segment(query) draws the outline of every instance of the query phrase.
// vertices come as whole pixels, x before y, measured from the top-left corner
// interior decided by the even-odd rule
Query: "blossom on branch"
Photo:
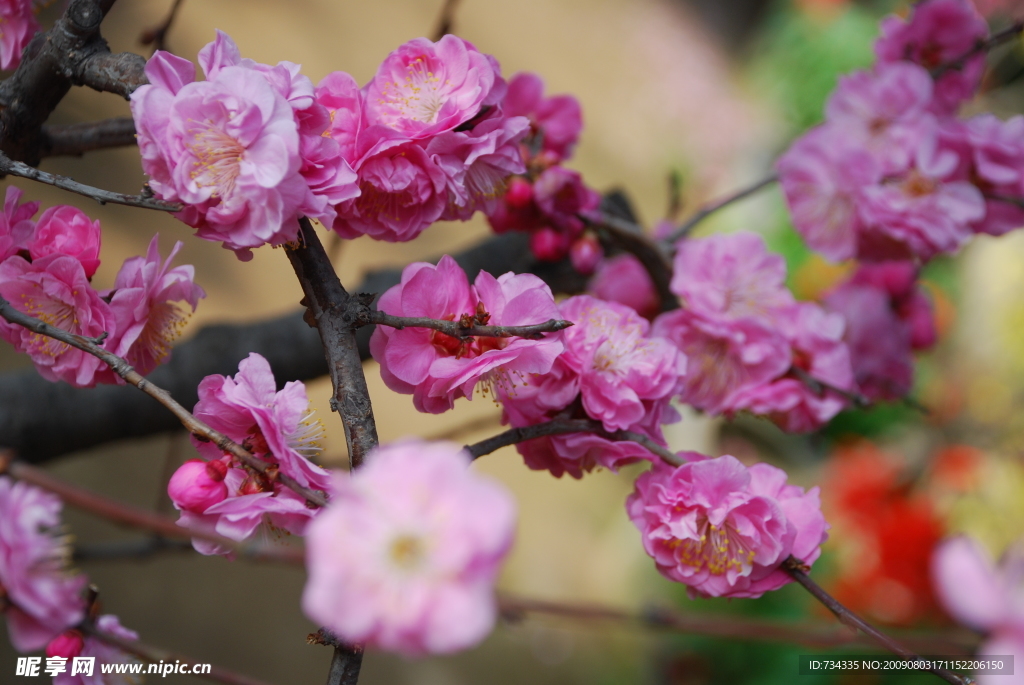
[[[33,219],[40,206],[40,202],[19,202],[23,193],[20,188],[12,185],[7,187],[3,211],[0,215],[0,262],[11,256],[21,253],[23,257],[29,251],[29,243],[35,231],[35,223]]]
[[[101,240],[100,221],[92,220],[80,209],[67,205],[58,205],[46,209],[36,223],[35,230],[27,246],[30,257],[33,261],[52,254],[64,254],[75,258],[81,263],[88,280],[92,278],[100,264],[99,256]]]
[[[471,471],[469,455],[454,444],[407,440],[374,450],[356,473],[335,473],[331,504],[311,523],[307,535],[307,566],[309,577],[301,602],[306,615],[348,643],[358,643],[411,655],[454,652],[478,644],[491,630],[498,614],[493,588],[499,568],[512,543],[517,509],[511,496],[502,486]]]
[[[640,531],[644,547],[664,577],[687,585],[691,597],[759,597],[765,592],[779,588],[793,579],[779,566],[791,555],[810,566],[818,557],[828,526],[821,513],[818,488],[807,490],[787,483],[786,472],[764,463],[747,467],[729,454],[713,459],[689,452],[690,462],[675,468],[659,462],[637,479],[634,493],[627,499],[627,513]]]
[[[582,111],[578,100],[570,95],[544,96],[544,82],[538,75],[530,72],[520,72],[510,79],[502,106],[508,116],[523,116],[529,119],[531,127],[531,138],[536,138],[542,151],[553,156],[557,162],[570,158],[582,129]]]
[[[61,634],[46,646],[46,657],[61,657],[68,660],[65,671],[54,676],[52,685],[136,685],[139,681],[137,677],[130,675],[104,672],[103,666],[117,664],[135,664],[139,663],[135,657],[120,650],[93,636],[83,636],[81,632],[73,629]],[[117,616],[110,614],[98,616],[95,622],[96,630],[125,640],[138,641],[138,634],[134,631],[123,627]],[[94,659],[92,672],[87,675],[83,673],[73,674],[73,660],[77,657]]]
[[[0,611],[6,616],[9,636],[16,650],[24,652],[40,649],[61,632],[78,623],[83,618],[85,601],[80,595],[87,581],[84,576],[71,574],[65,567],[70,553],[66,539],[58,535],[62,503],[58,497],[30,485],[0,475],[0,596],[3,600]]]

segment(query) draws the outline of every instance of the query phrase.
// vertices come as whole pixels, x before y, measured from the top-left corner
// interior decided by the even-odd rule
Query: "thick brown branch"
[[[691,216],[673,233],[664,240],[671,245],[689,235],[699,223],[715,212],[731,204],[747,197],[772,184],[778,180],[777,175],[771,175],[757,182],[730,195],[710,202],[703,205]]]
[[[583,215],[579,216],[595,229],[604,243],[631,253],[640,261],[650,276],[660,299],[662,311],[668,311],[679,307],[679,301],[670,288],[672,276],[672,264],[668,256],[658,243],[650,239],[639,226],[606,212],[601,214],[600,220],[593,220]]]
[[[387,326],[398,329],[409,327],[427,328],[438,331],[452,337],[465,338],[477,336],[506,338],[511,337],[520,337],[532,339],[539,339],[546,333],[560,331],[575,325],[570,321],[552,319],[539,324],[516,326],[492,326],[476,325],[464,326],[458,321],[439,320],[422,317],[405,317],[393,316],[378,310],[370,313],[368,323]]]
[[[21,162],[14,161],[0,151],[0,175],[13,175],[46,184],[93,199],[102,204],[111,203],[161,211],[175,212],[182,210],[182,205],[157,199],[147,195],[128,195],[96,188],[78,182],[66,177],[45,172]]]
[[[607,431],[600,422],[587,419],[554,419],[549,421],[531,426],[510,429],[502,433],[464,448],[475,459],[491,453],[503,447],[542,437],[562,434],[586,432],[593,433],[612,441],[627,441],[639,444],[656,456],[669,464],[679,466],[685,462],[680,457],[646,436],[630,431]]]
[[[134,121],[129,117],[119,117],[99,121],[59,126],[43,126],[40,157],[65,156],[79,156],[91,151],[136,145],[136,133]]]
[[[871,625],[837,601],[807,575],[808,568],[803,562],[791,556],[783,564],[782,568],[814,597],[834,614],[841,623],[864,633],[886,650],[912,661],[922,661],[919,656]],[[970,680],[944,669],[936,668],[921,669],[934,674],[953,685],[969,685]]]
[[[134,53],[122,53],[114,54],[107,51],[100,51],[81,63],[75,72],[73,81],[75,85],[84,85],[101,92],[108,92],[120,95],[126,99],[140,86],[149,83],[144,71],[147,59]]]
[[[219,545],[231,550],[240,557],[256,560],[275,561],[304,565],[304,559],[301,551],[284,551],[273,548],[242,544],[209,531],[193,530],[179,526],[174,520],[164,515],[130,506],[57,479],[42,469],[14,460],[11,452],[0,452],[0,472],[58,495],[64,503],[118,524],[155,533],[165,538],[186,540],[196,538]]]
[[[0,297],[0,316],[9,322],[22,326],[39,334],[52,338],[93,355],[108,365],[119,377],[154,398],[174,414],[193,435],[212,442],[223,451],[230,454],[247,466],[293,490],[315,506],[326,506],[326,500],[323,494],[300,485],[290,477],[281,473],[269,463],[257,458],[223,434],[200,421],[173,399],[169,393],[148,381],[132,368],[127,361],[98,346],[99,341],[73,334],[45,323],[14,308],[4,298]]]

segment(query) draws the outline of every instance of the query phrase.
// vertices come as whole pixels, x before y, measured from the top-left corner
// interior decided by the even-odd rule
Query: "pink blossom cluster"
[[[380,364],[382,377],[388,388],[403,394],[412,394],[415,407],[421,412],[440,413],[452,408],[456,399],[463,397],[471,399],[479,383],[485,392],[509,391],[524,384],[530,375],[547,373],[565,348],[561,333],[546,333],[537,339],[476,336],[456,338],[436,330],[409,326],[400,330],[378,325],[371,338],[370,351]],[[395,316],[418,317],[459,322],[468,325],[515,326],[538,324],[560,317],[551,290],[541,279],[533,275],[508,273],[496,278],[482,270],[471,287],[464,271],[450,256],[444,256],[436,266],[426,263],[414,263],[404,268],[401,282],[383,294],[378,303],[379,310]]]
[[[500,233],[512,230],[529,232],[531,250],[540,260],[557,261],[571,253],[578,268],[584,273],[590,273],[600,257],[600,249],[592,238],[583,237],[585,225],[582,217],[595,212],[599,207],[601,198],[597,192],[585,186],[579,174],[561,165],[570,158],[582,128],[581,109],[576,99],[567,95],[544,97],[544,83],[536,74],[525,72],[513,76],[501,105],[508,115],[526,117],[530,122],[529,135],[520,143],[525,166],[509,183],[502,201],[489,208],[487,215],[493,229]]]
[[[147,65],[149,83],[131,96],[144,169],[157,196],[186,205],[176,216],[197,229],[199,237],[221,242],[244,260],[251,258],[251,248],[264,244],[279,245],[297,240],[299,216],[314,217],[348,239],[364,235],[392,242],[409,241],[437,220],[467,220],[477,209],[488,211],[497,204],[509,175],[525,171],[518,143],[530,128],[526,117],[507,115],[501,106],[507,88],[496,60],[462,39],[448,34],[436,43],[420,38],[400,46],[384,60],[373,79],[361,88],[347,72],[332,72],[316,86],[295,65],[284,61],[273,67],[242,58],[236,44],[222,32],[198,54],[207,81],[196,81],[194,65],[169,53],[157,52]]]
[[[909,18],[887,17],[875,47],[877,61],[873,68],[844,77],[827,102],[825,123],[802,136],[778,162],[779,177],[796,227],[811,248],[833,261],[855,258],[866,260],[927,260],[939,254],[954,253],[976,233],[1000,235],[1024,224],[1024,210],[1019,206],[1024,190],[1024,117],[1003,121],[988,113],[964,120],[957,117],[958,107],[976,93],[984,68],[984,51],[971,51],[989,34],[986,23],[968,0],[927,0],[916,4]]]
[[[675,257],[671,290],[682,299],[683,307],[656,317],[653,332],[672,341],[687,358],[687,368],[681,379],[680,400],[712,414],[746,411],[769,417],[787,431],[804,432],[818,428],[844,408],[846,401],[840,392],[853,390],[853,376],[849,352],[843,340],[844,322],[841,316],[824,311],[818,304],[796,301],[785,284],[786,270],[782,257],[768,252],[761,237],[748,231],[680,241]]]
[[[65,632],[52,640],[46,647],[46,657],[61,657],[67,660],[63,671],[54,676],[52,685],[133,685],[138,681],[134,676],[112,673],[103,673],[102,665],[139,663],[136,658],[120,650],[93,636],[84,636],[77,628]],[[137,641],[139,636],[136,632],[122,626],[117,616],[106,613],[95,620],[95,628],[101,632],[129,641]],[[77,657],[94,658],[92,674],[74,673],[73,660]]]
[[[364,465],[354,473],[335,473],[330,504],[309,526],[306,549],[309,578],[301,601],[306,615],[347,641],[397,651],[413,656],[429,653],[449,653],[477,644],[492,630],[498,613],[493,588],[501,562],[507,553],[514,537],[516,510],[514,500],[501,485],[469,470],[470,456],[454,444],[407,440],[373,450]]]
[[[713,459],[693,452],[682,454],[690,460],[677,468],[658,462],[638,478],[626,505],[628,514],[640,532],[645,549],[665,577],[687,585],[691,597],[758,597],[793,580],[780,566],[790,555],[809,566],[817,559],[829,528],[821,512],[818,487],[807,490],[787,483],[785,471],[763,463],[747,467],[730,454]]]
[[[951,616],[964,625],[987,634],[987,638],[977,651],[977,657],[1013,655],[1019,661],[1024,656],[1024,553],[1019,545],[1008,550],[998,564],[994,563],[988,552],[977,540],[964,536],[947,539],[933,553],[931,568],[934,588],[942,605]],[[975,677],[979,685],[993,685],[1007,680],[1006,675],[990,675],[980,674]]]
[[[116,276],[113,289],[98,292],[89,282],[98,268],[101,237],[100,224],[75,207],[60,205],[45,210],[37,221],[33,219],[40,205],[35,202],[20,203],[21,191],[13,186],[8,188],[0,224],[0,295],[16,309],[63,330],[91,338],[104,336],[103,348],[127,359],[141,374],[147,374],[164,361],[188,317],[184,304],[194,310],[205,292],[195,284],[193,266],[169,266],[182,244],[177,243],[166,260],[161,260],[155,235],[145,256],[127,259]],[[123,383],[104,362],[86,352],[5,321],[0,321],[0,337],[30,356],[40,374],[51,381],[62,380],[77,387],[89,387],[99,383]]]
[[[913,351],[927,349],[935,343],[937,338],[931,301],[917,280],[918,268],[911,262],[881,262],[873,264],[863,264],[846,280],[825,297],[823,303],[827,309],[843,316],[846,321],[844,340],[849,350],[857,392],[872,400],[901,398],[909,393],[913,380]]]
[[[625,430],[644,435],[662,445],[666,444],[660,426],[679,419],[669,400],[679,391],[679,380],[688,365],[685,357],[668,341],[651,335],[649,322],[627,306],[583,295],[569,298],[559,305],[559,317],[575,324],[563,332],[565,347],[548,372],[531,375],[520,385],[502,388],[498,396],[502,406],[504,421],[515,427],[529,426],[557,418],[589,418],[600,422],[605,431]],[[565,473],[577,478],[596,467],[615,469],[626,464],[654,457],[647,449],[634,442],[609,440],[595,433],[572,433],[532,439],[518,444],[517,448],[530,468],[549,471],[558,478]]]
[[[209,375],[200,383],[194,415],[267,463],[272,472],[289,476],[302,486],[322,491],[329,489],[329,473],[312,461],[321,451],[322,424],[313,418],[305,388],[301,382],[288,382],[279,392],[269,363],[262,355],[252,353],[239,363],[239,372],[233,377]],[[276,480],[249,467],[208,441],[203,442],[193,437],[193,443],[203,458],[188,461],[174,473],[168,484],[168,495],[181,513],[178,524],[187,528],[212,532],[237,541],[245,540],[264,527],[277,534],[304,534],[307,525],[317,512],[305,499]],[[202,554],[228,554],[230,550],[209,541],[194,539],[193,546]]]
[[[31,39],[41,28],[35,16],[39,0],[0,0],[0,70],[13,70],[19,65],[23,51]]]

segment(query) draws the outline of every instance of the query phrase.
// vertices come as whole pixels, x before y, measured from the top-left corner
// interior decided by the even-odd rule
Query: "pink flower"
[[[199,400],[193,412],[196,416],[300,484],[318,490],[326,490],[329,485],[329,473],[309,460],[322,449],[317,441],[324,429],[318,420],[313,420],[304,386],[299,382],[289,382],[278,392],[268,361],[253,352],[239,364],[239,372],[234,378],[215,375],[207,376],[199,385]],[[169,484],[169,494],[182,513],[178,523],[184,527],[212,531],[238,541],[248,539],[265,520],[272,529],[303,535],[308,522],[317,512],[299,495],[238,462],[211,443],[193,439],[193,443],[204,457],[210,460],[204,472],[188,464],[182,466]],[[203,554],[224,554],[226,550],[214,544],[194,539],[194,547]],[[227,494],[223,498],[216,478],[221,478]]]
[[[423,38],[409,41],[388,55],[365,90],[365,108],[371,124],[381,123],[412,139],[424,139],[454,129],[475,117],[484,106],[497,104],[504,92],[505,86],[495,61],[480,52],[469,42],[450,34],[435,43]]]
[[[634,442],[608,440],[593,433],[572,433],[539,438],[518,443],[516,447],[528,468],[535,470],[548,470],[554,477],[559,478],[566,473],[577,479],[596,468],[604,467],[614,472],[624,466],[644,460],[652,461],[654,457],[647,449]]]
[[[529,118],[534,135],[540,135],[541,149],[554,155],[558,161],[568,159],[571,155],[583,127],[581,109],[578,101],[573,96],[567,95],[544,97],[544,83],[540,77],[530,72],[521,72],[512,77],[508,84],[508,89],[502,104],[502,108],[507,116],[524,116]]]
[[[866,148],[879,162],[885,173],[896,173],[904,171],[910,163],[920,139],[929,133],[934,123],[928,112],[932,97],[933,82],[928,72],[920,66],[906,62],[877,65],[874,71],[860,71],[841,78],[826,107],[828,121],[843,132],[851,141]]]
[[[47,657],[60,656],[68,659],[66,671],[53,677],[53,685],[133,685],[138,682],[136,677],[129,675],[119,675],[115,673],[104,673],[103,666],[114,664],[135,664],[139,661],[134,657],[92,636],[83,638],[77,629],[63,634],[50,643],[46,649]],[[96,628],[100,631],[126,640],[137,641],[139,636],[135,631],[122,627],[117,616],[108,614],[99,617],[96,621]],[[95,658],[92,674],[88,675],[81,673],[72,675],[74,657]]]
[[[136,257],[126,260],[116,277],[113,289],[104,295],[109,300],[116,323],[115,331],[104,347],[125,359],[141,374],[146,375],[164,361],[170,353],[170,348],[186,323],[189,315],[185,310],[185,304],[194,312],[200,298],[205,297],[205,291],[193,283],[195,269],[190,265],[170,268],[171,262],[182,246],[180,241],[176,243],[167,259],[161,263],[158,247],[158,235],[151,240],[146,257]]]
[[[801,301],[778,313],[775,319],[778,327],[792,347],[794,366],[811,378],[834,388],[849,391],[855,389],[849,350],[843,340],[845,322],[842,316],[828,313],[817,304]],[[793,370],[782,377],[740,392],[732,402],[734,408],[766,416],[788,432],[801,433],[818,429],[846,407],[847,401],[843,396],[829,389],[817,390],[809,386],[808,382]]]
[[[61,632],[81,621],[84,611],[84,601],[80,594],[86,583],[85,576],[71,574],[64,569],[64,561],[69,557],[65,539],[56,535],[60,524],[61,500],[54,495],[29,485],[0,475],[0,593],[9,604],[5,612],[11,642],[18,651],[25,652],[40,649]]]
[[[40,206],[38,202],[18,203],[23,193],[17,186],[8,186],[5,199],[3,211],[0,215],[0,262],[11,256],[20,252],[27,253],[29,244],[35,230],[35,223],[32,219]]]
[[[604,254],[603,249],[595,236],[589,233],[575,240],[570,247],[570,260],[575,270],[583,275],[590,275],[594,273],[598,266],[603,260]]]
[[[727,319],[750,317],[771,324],[777,311],[794,303],[793,296],[785,285],[786,265],[781,255],[769,253],[761,236],[746,230],[734,233],[695,239],[685,239],[679,242],[674,260],[674,273],[670,286],[674,293],[684,299],[689,308],[702,313],[721,316]]]
[[[681,378],[680,399],[704,411],[714,414],[735,410],[735,399],[741,392],[764,384],[784,374],[791,366],[791,350],[785,339],[777,329],[750,318],[730,320],[689,309],[681,309],[661,314],[654,322],[653,334],[666,338],[676,345],[687,358],[686,372]]]
[[[653,319],[660,311],[660,299],[648,272],[637,258],[630,253],[624,253],[602,261],[597,267],[595,273],[588,286],[588,293],[601,300],[624,304],[646,318]]]
[[[991,114],[982,114],[966,121],[966,136],[971,149],[973,178],[974,182],[986,197],[986,210],[984,219],[974,227],[975,231],[999,236],[1024,225],[1024,210],[1011,199],[1024,197],[1024,117],[1016,116],[1004,122]]]
[[[198,237],[222,242],[242,259],[250,259],[250,249],[266,243],[278,246],[296,238],[298,229],[297,214],[305,209],[310,191],[301,173],[299,132],[291,104],[263,72],[246,66],[217,66],[207,82],[194,82],[194,67],[186,60],[158,51],[145,67],[150,83],[132,93],[132,111],[137,126],[144,171],[151,177],[150,186],[161,199],[183,202],[187,207],[176,216],[197,229]]]
[[[29,262],[19,256],[10,257],[0,265],[0,294],[17,309],[58,328],[80,335],[93,338],[115,331],[115,321],[111,308],[89,284],[81,263],[76,258],[61,254],[54,254]],[[20,326],[1,322],[0,336],[20,351],[29,355],[41,376],[51,381],[62,380],[77,387],[91,387],[101,379],[100,371],[107,368],[105,363],[92,355],[51,338],[40,335]]]
[[[839,127],[826,125],[812,130],[797,140],[779,160],[777,166],[781,184],[794,226],[811,248],[835,263],[858,256],[860,239],[864,226],[858,211],[862,189],[881,180],[881,169],[874,157],[861,146],[850,142]]]
[[[35,16],[35,0],[3,0],[0,5],[0,69],[7,71],[16,69],[20,62],[23,50],[28,44],[36,32],[42,30]]]
[[[848,281],[851,285],[872,287],[883,290],[890,298],[890,308],[896,313],[897,317],[909,327],[911,347],[916,350],[930,348],[936,342],[935,316],[930,298],[918,281],[919,267],[911,262],[890,261],[884,262],[861,264]]]
[[[514,501],[503,487],[469,469],[470,458],[457,445],[408,440],[375,450],[364,466],[352,474],[336,473],[331,505],[311,523],[306,540],[308,579],[301,603],[307,616],[336,633],[343,640],[413,655],[456,652],[480,642],[491,630],[498,614],[493,589],[500,564],[512,543],[516,518]]]
[[[491,388],[518,386],[529,374],[546,373],[563,349],[562,334],[545,334],[541,339],[479,337],[457,339],[432,329],[408,327],[401,331],[378,325],[371,339],[370,348],[374,357],[381,365],[381,373],[386,385],[397,393],[412,394],[417,410],[430,413],[440,413],[453,407],[455,398],[472,398],[474,388],[482,382]],[[534,275],[505,274],[497,279],[482,271],[471,288],[464,272],[452,258],[444,256],[436,267],[427,263],[414,263],[404,269],[401,284],[390,289],[379,299],[378,308],[389,314],[504,326],[537,324],[560,317],[550,289]]]
[[[1019,547],[1011,548],[997,566],[983,547],[974,539],[964,536],[949,538],[941,544],[933,552],[931,568],[934,587],[942,605],[956,620],[973,629],[987,632],[988,638],[978,651],[979,658],[989,655],[1014,655],[1017,661],[1024,657],[1024,577],[1024,555]],[[1008,682],[1005,675],[980,675],[975,678],[980,685],[992,685]]]
[[[659,462],[637,479],[635,492],[627,499],[627,512],[641,534],[644,546],[663,576],[686,585],[692,597],[730,596],[755,598],[792,580],[779,566],[791,555],[810,565],[817,559],[828,528],[821,513],[817,487],[807,492],[800,487],[786,484],[786,473],[765,463],[747,467],[728,454],[714,459],[691,455],[699,459],[675,468]]]
[[[968,0],[927,0],[916,4],[908,21],[896,16],[889,16],[881,22],[881,35],[875,45],[875,52],[880,62],[886,63],[906,60],[920,65],[930,70],[962,57],[988,35],[987,24]],[[946,71],[935,85],[934,111],[941,114],[953,114],[963,101],[972,97],[981,79],[984,67],[984,52],[968,60],[963,66]]]
[[[82,264],[86,277],[91,279],[100,264],[99,256],[101,237],[100,222],[92,220],[78,208],[67,205],[57,205],[44,211],[36,224],[36,230],[28,246],[31,259],[36,260],[52,254],[63,254],[74,257]]]

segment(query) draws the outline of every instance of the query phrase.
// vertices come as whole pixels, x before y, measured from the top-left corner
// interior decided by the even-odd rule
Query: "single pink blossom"
[[[35,231],[35,223],[33,219],[41,204],[37,202],[20,203],[20,199],[23,193],[21,189],[12,185],[7,187],[3,211],[0,215],[0,262],[11,256],[20,252],[23,257],[27,255],[30,241]]]
[[[588,293],[601,300],[624,304],[648,319],[653,319],[660,311],[660,298],[648,272],[641,262],[632,253],[625,253],[603,260],[597,267],[593,277],[588,285]]]
[[[10,257],[0,265],[0,294],[18,310],[65,331],[91,338],[114,332],[116,323],[111,308],[91,286],[80,261],[68,255],[54,254],[29,262],[20,256]],[[101,370],[106,369],[106,364],[93,355],[17,325],[0,322],[0,336],[18,350],[29,355],[41,376],[51,381],[62,380],[76,387],[91,387],[102,380]]]
[[[462,397],[472,398],[474,389],[480,382],[491,389],[521,385],[528,375],[547,372],[563,349],[562,334],[549,332],[538,339],[485,337],[454,338],[433,329],[410,327],[400,330],[378,325],[369,344],[373,355],[381,365],[381,374],[386,385],[394,391],[412,395],[417,410],[430,413],[440,413],[453,407],[455,399]],[[471,288],[463,269],[450,257],[444,256],[436,267],[427,263],[414,263],[404,269],[401,283],[381,296],[377,307],[388,314],[501,326],[537,324],[560,317],[550,290],[538,277],[527,274],[506,274],[496,279],[486,272],[480,272]]]
[[[837,390],[850,392],[855,389],[849,350],[843,340],[845,321],[841,315],[827,312],[818,305],[810,302],[799,302],[776,314],[776,324],[792,347],[793,369],[783,376],[764,384],[752,387],[738,393],[732,402],[734,408],[766,416],[788,432],[799,433],[817,430],[847,406],[848,400]],[[814,387],[815,381],[829,387]]]
[[[965,56],[989,34],[987,24],[968,0],[927,0],[916,4],[909,18],[905,19],[893,15],[882,20],[880,27],[881,35],[875,45],[875,53],[881,63],[910,61],[930,70]],[[980,82],[984,67],[984,52],[972,56],[963,65],[949,69],[940,77],[935,85],[934,111],[946,115],[955,113],[961,103],[973,96]]]
[[[826,107],[827,120],[852,142],[865,147],[877,160],[885,173],[900,173],[908,167],[921,138],[928,134],[934,126],[933,118],[928,112],[932,97],[933,81],[926,69],[908,62],[880,63],[873,71],[859,71],[841,78]]]
[[[524,116],[529,118],[535,136],[539,136],[541,149],[555,155],[560,162],[570,157],[583,127],[581,108],[576,98],[569,95],[563,95],[544,97],[544,84],[542,79],[534,73],[522,72],[512,77],[508,84],[508,89],[502,104],[502,108],[507,116]]]
[[[687,585],[691,597],[758,597],[793,580],[779,566],[791,555],[811,565],[817,558],[828,527],[821,513],[818,488],[805,492],[802,488],[786,484],[786,473],[772,466],[760,463],[748,468],[731,455],[710,459],[694,454],[697,459],[675,468],[659,462],[637,479],[635,492],[627,499],[627,512],[641,533],[644,547],[664,577]]]
[[[735,398],[742,392],[764,384],[786,373],[792,362],[791,348],[779,330],[751,318],[731,320],[690,309],[680,309],[660,315],[654,322],[653,335],[666,338],[676,345],[686,357],[687,363],[685,372],[681,378],[680,400],[704,411],[714,414],[735,410]]]
[[[971,149],[972,178],[985,197],[986,209],[984,219],[973,227],[975,231],[997,236],[1024,226],[1024,210],[1013,201],[1024,195],[1024,117],[1018,115],[1003,122],[992,114],[983,114],[965,121],[966,137]]]
[[[470,457],[456,445],[408,440],[376,449],[357,472],[335,474],[331,504],[310,524],[306,547],[309,578],[301,601],[306,615],[344,640],[413,655],[454,652],[478,644],[491,630],[498,614],[493,588],[499,567],[513,540],[516,514],[514,500],[503,487],[469,469]]]
[[[67,205],[58,205],[49,208],[39,217],[34,234],[28,245],[28,249],[32,260],[55,254],[64,254],[76,258],[82,265],[87,278],[92,278],[100,264],[99,256],[101,239],[100,222],[92,220],[78,208]]]
[[[0,4],[0,69],[7,71],[16,69],[20,62],[23,51],[33,37],[41,28],[36,18],[35,13],[38,0],[2,0]]]
[[[69,554],[64,537],[58,535],[62,503],[57,496],[22,482],[16,482],[5,476],[0,476],[0,596],[5,597],[8,634],[16,650],[24,652],[40,649],[60,633],[80,622],[84,614],[85,603],[80,594],[87,582],[83,575],[72,575],[64,566]]]
[[[780,159],[777,165],[781,185],[795,227],[810,248],[832,261],[838,262],[858,256],[864,223],[858,211],[862,189],[882,179],[881,166],[865,148],[846,139],[841,129],[826,125],[814,129],[798,139]]]
[[[379,123],[389,127],[412,139],[423,139],[452,130],[474,118],[483,107],[496,105],[504,94],[505,85],[495,61],[480,52],[469,42],[450,34],[435,43],[423,38],[409,41],[390,54],[380,66],[375,76],[365,88],[365,108],[371,125]]]
[[[706,238],[686,239],[679,242],[674,260],[674,274],[669,288],[684,300],[689,309],[730,319],[749,317],[768,323],[773,322],[776,311],[794,304],[794,298],[785,284],[786,266],[782,256],[768,252],[764,240],[760,235],[747,231],[710,236]]]
[[[194,269],[190,264],[170,268],[170,264],[183,245],[180,241],[175,244],[166,260],[162,261],[158,249],[158,234],[151,239],[146,257],[134,257],[125,261],[115,279],[114,288],[103,295],[109,300],[115,320],[115,331],[104,346],[129,362],[139,373],[146,375],[167,359],[172,343],[180,334],[191,312],[195,311],[199,299],[205,297],[205,291],[193,283]],[[110,383],[116,377],[111,373]]]
[[[64,633],[49,644],[46,649],[47,657],[58,656],[68,659],[66,670],[53,677],[53,685],[134,685],[138,682],[137,677],[130,675],[104,672],[103,666],[121,664],[138,664],[138,659],[97,638],[90,636],[84,638],[76,629]],[[95,626],[99,631],[125,640],[138,641],[138,633],[122,626],[116,615],[106,614],[96,619]],[[93,668],[90,676],[80,672],[72,676],[74,657],[94,658]]]
[[[150,185],[160,198],[186,204],[177,217],[196,228],[198,237],[221,242],[243,259],[251,258],[251,248],[267,243],[278,246],[296,238],[298,230],[297,216],[307,208],[310,191],[302,174],[299,133],[292,105],[265,73],[245,65],[223,66],[218,63],[207,81],[194,82],[194,67],[187,61],[159,50],[147,64],[146,73],[150,82],[132,94],[132,110],[137,128],[144,171],[151,177]]]
[[[228,495],[227,486],[224,482],[228,467],[223,460],[204,461],[199,459],[192,459],[181,465],[172,476],[168,485],[168,494],[173,503],[180,509],[202,514],[211,506],[224,500]]]

